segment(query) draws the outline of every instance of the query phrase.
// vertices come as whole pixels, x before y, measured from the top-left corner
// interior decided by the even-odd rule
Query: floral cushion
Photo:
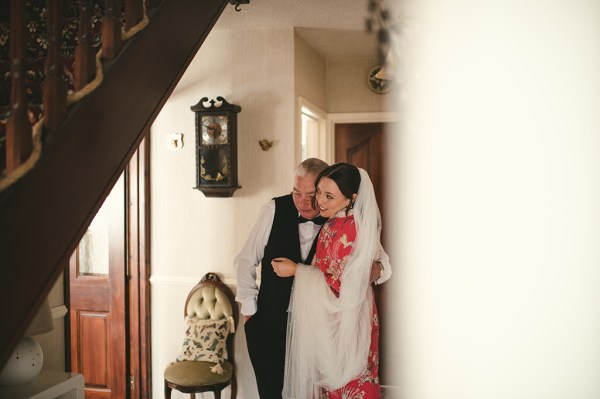
[[[182,349],[176,361],[204,361],[216,363],[222,363],[226,356],[226,341],[229,331],[229,323],[227,318],[217,320],[205,319],[201,319],[194,317],[186,318],[187,327],[183,344]]]

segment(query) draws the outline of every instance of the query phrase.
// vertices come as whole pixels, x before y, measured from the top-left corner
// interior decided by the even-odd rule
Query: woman
[[[281,277],[295,276],[290,305],[287,342],[284,398],[304,399],[321,397],[328,398],[350,398],[375,399],[380,397],[380,388],[378,376],[378,317],[369,280],[371,264],[377,253],[380,231],[380,217],[371,181],[365,171],[347,163],[339,163],[322,170],[316,181],[316,199],[321,215],[329,219],[320,232],[313,266],[299,265],[285,258],[275,258],[272,263],[276,274]]]

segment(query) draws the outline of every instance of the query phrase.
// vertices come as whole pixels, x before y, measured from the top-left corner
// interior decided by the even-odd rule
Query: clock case
[[[210,100],[206,97],[201,98],[197,104],[192,106],[191,110],[195,113],[196,137],[196,188],[207,197],[232,197],[236,189],[241,188],[238,184],[237,163],[237,115],[241,110],[240,106],[228,103],[223,97],[219,96],[214,100]],[[227,120],[227,142],[220,144],[212,144],[204,143],[202,139],[203,117],[208,116],[225,116]]]

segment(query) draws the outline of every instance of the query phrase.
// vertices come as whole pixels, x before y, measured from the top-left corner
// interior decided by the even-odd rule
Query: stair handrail
[[[11,34],[11,71],[13,84],[11,96],[11,106],[13,110],[7,120],[7,127],[11,129],[11,140],[6,142],[7,160],[11,158],[11,164],[6,170],[6,176],[0,175],[0,192],[6,189],[23,177],[35,166],[41,155],[43,145],[42,138],[44,127],[48,128],[51,134],[55,132],[67,114],[62,109],[57,110],[47,104],[56,103],[52,92],[44,91],[44,115],[32,127],[28,121],[23,122],[27,112],[24,81],[21,81],[25,72],[24,58],[25,44],[24,36],[25,32],[24,12],[25,2],[21,0],[11,0],[11,33],[14,25],[16,34]],[[127,15],[126,26],[119,29],[119,36],[111,40],[103,40],[102,46],[95,55],[95,77],[82,87],[67,96],[65,106],[70,107],[97,89],[103,79],[103,67],[102,60],[105,53],[109,53],[109,59],[114,59],[122,47],[122,43],[132,38],[146,27],[149,22],[146,5],[143,0],[127,0],[126,7],[136,8],[137,3],[141,3],[142,14],[140,19],[133,12]],[[48,15],[49,37],[55,37],[50,42],[47,70],[56,73],[58,60],[55,59],[59,51],[59,39],[56,32],[58,23],[55,19],[60,18],[60,0],[48,0]],[[24,153],[15,160],[13,138],[18,138],[25,141]],[[103,31],[113,29],[115,21],[107,18],[103,22]],[[106,0],[108,5],[107,14],[114,11],[117,4],[115,0]],[[84,12],[89,1],[81,0],[81,6]],[[52,80],[60,84],[60,76]],[[48,83],[44,89],[52,86]],[[132,23],[132,18],[139,20]],[[47,126],[50,119],[51,125]],[[9,133],[7,128],[7,138]],[[22,146],[19,141],[18,146]]]

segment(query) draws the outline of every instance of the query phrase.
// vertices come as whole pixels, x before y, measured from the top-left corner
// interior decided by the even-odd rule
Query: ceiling
[[[376,39],[374,34],[365,32],[365,23],[367,16],[367,0],[250,0],[250,4],[240,5],[241,11],[236,12],[233,5],[228,5],[214,28],[216,30],[239,30],[263,28],[279,28],[294,27],[298,33],[302,37],[326,60],[339,60],[376,55]]]

